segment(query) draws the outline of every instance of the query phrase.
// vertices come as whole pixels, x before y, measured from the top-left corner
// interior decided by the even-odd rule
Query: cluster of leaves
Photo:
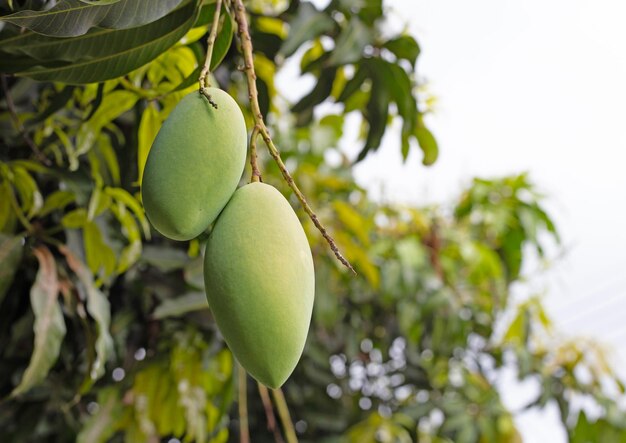
[[[183,95],[195,89],[204,50],[202,40],[216,6],[209,1],[162,1],[157,8],[147,2],[60,0],[44,13],[45,1],[11,2],[1,10],[23,9],[5,17],[0,36],[0,71],[18,76],[3,82],[5,93],[0,104],[0,320],[0,441],[152,441],[173,436],[186,441],[224,441],[237,437],[233,404],[233,361],[208,311],[204,294],[201,250],[205,237],[183,243],[169,241],[149,229],[139,198],[142,172],[151,144],[163,120]],[[624,437],[626,418],[606,386],[623,395],[623,386],[591,344],[558,341],[537,297],[520,304],[509,323],[511,284],[522,284],[521,268],[529,253],[543,254],[545,241],[558,241],[557,232],[527,176],[475,181],[453,207],[401,207],[375,203],[352,180],[350,162],[336,149],[348,112],[361,112],[365,127],[363,156],[377,148],[394,112],[403,120],[402,147],[405,156],[412,142],[418,141],[427,164],[435,160],[437,149],[417,103],[414,70],[420,47],[410,35],[382,38],[382,2],[367,0],[360,2],[332,1],[323,11],[306,2],[251,2],[251,22],[262,111],[274,125],[276,140],[301,187],[361,275],[356,279],[339,267],[310,223],[302,219],[316,258],[316,300],[312,328],[302,361],[284,389],[302,441],[456,441],[519,441],[512,414],[501,402],[497,386],[502,367],[515,367],[520,378],[539,380],[540,395],[528,408],[557,404],[571,441],[587,442],[592,434],[609,441]],[[233,37],[235,26],[227,8],[223,9],[213,60],[215,81],[245,105],[247,94]],[[317,77],[316,88],[291,107],[282,107],[273,79],[284,60],[299,56],[302,72]],[[274,435],[266,429],[265,407],[256,395],[250,395],[248,409],[254,442],[273,441]],[[263,178],[291,195],[275,166],[262,154]],[[575,407],[576,398],[586,398],[600,406],[600,418],[593,419]],[[331,100],[344,104],[339,114],[315,115],[319,104]],[[329,153],[341,159],[339,166],[328,163]]]
[[[328,208],[327,218],[334,216],[337,241],[364,278],[356,280],[338,272],[311,230],[310,237],[320,255],[316,262],[317,286],[314,322],[304,358],[292,383],[285,388],[294,416],[307,424],[306,441],[438,441],[470,442],[483,441],[510,442],[521,441],[513,423],[514,414],[502,404],[497,386],[502,386],[503,368],[514,369],[520,381],[531,381],[540,386],[537,397],[522,409],[542,408],[549,404],[559,406],[562,423],[571,441],[613,441],[626,437],[624,426],[626,416],[615,398],[623,398],[624,386],[612,370],[598,344],[591,341],[563,340],[553,329],[538,297],[523,289],[525,277],[519,273],[524,262],[543,256],[547,245],[558,246],[559,238],[554,225],[542,207],[543,198],[524,174],[496,180],[477,179],[452,207],[417,208],[380,205],[368,200],[367,193],[353,185],[348,167],[330,168],[319,154],[299,154],[297,177],[313,177],[304,188],[308,195],[316,196],[315,207]],[[327,135],[334,116],[327,116],[308,130],[290,135],[282,145],[300,146],[306,138]],[[517,306],[510,293],[513,284],[518,294],[525,291],[527,299]],[[599,407],[589,416],[579,406],[586,401]],[[325,388],[327,397],[318,395]]]
[[[406,160],[412,143],[418,144],[423,153],[423,163],[429,165],[435,162],[438,155],[437,143],[423,121],[423,111],[418,106],[416,90],[415,66],[421,50],[417,42],[410,34],[402,34],[389,38],[384,36],[385,23],[382,19],[384,13],[382,0],[367,0],[359,2],[334,0],[323,10],[318,10],[313,4],[306,2],[294,2],[281,14],[276,17],[260,16],[253,20],[254,30],[252,37],[254,42],[264,42],[256,45],[258,53],[280,66],[284,58],[299,57],[301,74],[315,77],[315,87],[291,107],[291,112],[297,115],[296,124],[300,126],[309,125],[313,120],[315,107],[329,99],[343,107],[343,113],[360,112],[364,124],[365,142],[357,158],[359,162],[371,151],[378,149],[391,120],[397,116],[402,120],[401,143],[402,155]],[[262,99],[265,91],[273,86],[261,75],[261,103],[270,101]]]

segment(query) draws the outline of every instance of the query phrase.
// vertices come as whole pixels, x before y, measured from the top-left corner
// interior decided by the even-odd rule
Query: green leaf
[[[43,199],[36,182],[26,169],[13,163],[13,183],[18,193],[20,200],[22,209],[28,218],[32,218],[39,210],[43,204]]]
[[[370,59],[368,66],[373,76],[377,77],[379,81],[385,85],[390,96],[397,105],[398,112],[403,119],[411,124],[411,129],[417,122],[416,118],[417,114],[417,104],[413,94],[413,86],[408,74],[404,69],[396,64],[380,59]]]
[[[296,113],[300,113],[311,109],[318,104],[324,101],[330,95],[337,70],[336,68],[332,67],[330,68],[325,68],[321,73],[313,90],[297,102],[292,108],[292,112]]]
[[[392,52],[397,58],[408,60],[414,66],[420,53],[420,48],[416,40],[411,35],[404,35],[388,41],[382,46]]]
[[[354,63],[358,61],[362,58],[364,48],[372,42],[373,36],[371,29],[367,27],[354,15],[337,39],[335,47],[328,61],[328,65],[341,65]]]
[[[86,260],[88,265],[92,272],[96,275],[102,274],[104,278],[111,276],[115,269],[116,259],[114,252],[111,249],[104,241],[99,228],[94,222],[88,221],[83,227],[83,237]]]
[[[119,256],[116,272],[120,274],[125,271],[138,261],[141,256],[143,246],[141,241],[141,237],[137,223],[124,204],[118,201],[110,209],[122,226],[122,232],[129,242],[122,250]]]
[[[138,150],[137,154],[138,172],[138,184],[141,186],[145,164],[152,144],[161,126],[162,121],[161,120],[158,109],[154,103],[150,102],[144,111],[141,118],[138,129]]]
[[[109,137],[100,137],[97,145],[97,149],[99,153],[107,167],[111,180],[115,186],[119,186],[121,180],[120,175],[119,164],[117,156],[114,150]]]
[[[146,238],[150,239],[150,227],[142,207],[138,200],[133,197],[129,192],[122,188],[107,187],[104,191],[105,193],[117,201],[123,204],[130,209],[140,222]]]
[[[370,226],[366,219],[351,205],[345,202],[339,200],[332,203],[340,222],[353,234],[358,238],[363,245],[369,245]]]
[[[206,295],[201,292],[192,292],[171,299],[167,299],[158,306],[154,311],[152,317],[157,320],[169,317],[179,317],[189,312],[208,309],[208,305]]]
[[[141,255],[142,249],[142,242],[139,240],[132,240],[131,243],[124,247],[119,255],[118,264],[116,269],[116,273],[120,274],[124,272],[129,269],[132,265],[138,261]]]
[[[110,305],[106,296],[95,286],[92,275],[88,268],[64,245],[59,248],[64,255],[70,268],[77,276],[82,285],[83,290],[87,301],[87,310],[91,317],[96,321],[97,329],[97,337],[95,347],[97,356],[92,368],[90,368],[90,376],[93,381],[99,378],[105,373],[105,364],[109,356],[113,351],[113,340],[109,332],[111,318]]]
[[[0,71],[28,77],[42,81],[59,81],[69,84],[76,84],[98,82],[122,76],[154,59],[181,39],[194,23],[198,10],[196,1],[192,0],[161,19],[143,26],[122,30],[94,29],[81,36],[67,39],[42,36],[31,32],[4,39],[0,48]]]
[[[98,138],[103,128],[124,113],[133,107],[139,98],[137,94],[133,92],[125,90],[116,90],[106,95],[101,105],[89,120],[81,125],[76,137],[76,156],[80,155],[89,151]]]
[[[501,250],[499,251],[503,257],[506,267],[508,280],[511,281],[515,280],[519,277],[519,273],[521,268],[523,256],[523,246],[525,239],[524,232],[520,229],[512,229],[506,233],[506,234],[502,240]]]
[[[49,195],[46,199],[42,207],[39,211],[39,216],[43,217],[44,216],[55,210],[60,210],[64,208],[69,204],[75,201],[75,196],[73,192],[62,190],[58,190]]]
[[[46,376],[58,358],[62,342],[66,332],[66,327],[58,300],[59,286],[55,261],[49,250],[44,246],[39,246],[33,251],[39,263],[39,268],[35,282],[30,293],[31,304],[35,317],[34,329],[35,335],[34,349],[28,366],[22,377],[19,385],[12,391],[11,396],[20,395],[41,382]]]
[[[2,303],[3,299],[13,280],[22,258],[24,239],[20,236],[8,236],[0,233],[0,304]]]
[[[49,9],[36,11],[30,10],[25,10],[0,18],[2,20],[44,35],[55,37],[73,37],[83,35],[91,28],[97,26],[101,28],[126,29],[148,24],[164,16],[178,6],[182,0],[161,0],[156,2],[152,0],[123,0],[87,3],[79,0],[61,0]]]
[[[140,241],[141,237],[138,226],[136,221],[123,203],[117,201],[116,204],[111,205],[110,209],[114,215],[120,223],[122,227],[122,233],[131,243],[135,241]]]
[[[358,66],[354,75],[346,84],[343,89],[341,93],[337,99],[337,102],[346,102],[347,99],[353,95],[356,91],[360,90],[363,84],[367,78],[367,71],[362,66]]]
[[[211,65],[210,70],[214,71],[223,60],[230,48],[232,43],[235,28],[234,26],[233,19],[226,8],[221,20],[221,27],[220,27],[215,41],[211,58]]]
[[[63,227],[70,229],[78,229],[83,227],[88,220],[87,215],[87,211],[83,208],[79,208],[69,212],[61,219],[61,223]]]
[[[299,7],[297,15],[289,24],[289,31],[287,39],[285,39],[279,51],[284,57],[288,57],[294,54],[302,44],[324,33],[331,31],[335,27],[335,23],[329,16],[329,15],[319,11],[310,2],[302,2]]]
[[[141,257],[143,261],[150,265],[155,267],[161,272],[165,273],[184,268],[185,266],[190,260],[184,250],[167,247],[158,247],[151,245],[146,245]]]
[[[389,111],[389,103],[390,99],[385,88],[384,83],[378,82],[373,83],[369,102],[366,107],[365,118],[369,125],[369,129],[364,147],[357,156],[357,162],[363,160],[370,150],[376,150],[380,145],[387,126],[387,122]]]
[[[423,152],[423,156],[422,163],[425,165],[432,165],[436,160],[438,156],[438,145],[432,133],[422,124],[418,124],[415,133],[418,143]]]
[[[504,343],[509,343],[516,346],[520,346],[525,343],[526,339],[527,331],[527,314],[525,309],[519,309],[514,319],[505,333],[503,339]]]

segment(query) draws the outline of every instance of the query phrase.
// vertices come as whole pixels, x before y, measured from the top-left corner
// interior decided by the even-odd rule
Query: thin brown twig
[[[200,93],[206,97],[211,105],[216,109],[218,106],[212,99],[206,88],[211,86],[209,77],[210,75],[210,68],[214,45],[217,34],[217,30],[219,25],[219,20],[222,0],[216,0],[216,7],[209,35],[207,39],[207,51],[205,61],[199,77]]]
[[[250,438],[248,420],[247,397],[247,374],[244,368],[238,363],[238,389],[239,393],[238,406],[239,416],[240,438],[240,443],[250,443]]]
[[[276,420],[268,389],[267,387],[260,383],[258,383],[258,387],[260,396],[264,407],[265,413],[267,420],[267,429],[273,433],[276,443],[282,443],[284,442],[280,433],[280,431],[276,425]]]
[[[45,166],[50,166],[51,164],[50,160],[44,155],[27,133],[25,128],[19,118],[9,90],[5,75],[0,73],[0,81],[10,115],[15,128],[20,134],[26,143],[34,153],[38,160],[42,162]]]
[[[251,176],[251,182],[262,182],[262,179],[257,160],[257,140],[259,133],[259,126],[255,125],[252,131],[250,139],[250,152]]]
[[[252,41],[249,33],[245,7],[242,0],[233,0],[234,12],[235,17],[238,27],[238,32],[245,64],[242,70],[246,73],[250,104],[254,120],[259,132],[268,148],[270,154],[278,166],[285,180],[300,202],[303,208],[329,245],[334,254],[338,260],[355,274],[357,273],[352,266],[339,250],[335,242],[309,205],[305,197],[296,184],[281,158],[279,151],[273,142],[268,129],[265,125],[258,100],[258,93],[256,83],[256,75],[254,67]]]
[[[279,388],[277,389],[272,389],[272,392],[278,412],[282,422],[287,442],[290,443],[297,443],[298,441],[292,421],[290,415],[288,407],[282,390]]]

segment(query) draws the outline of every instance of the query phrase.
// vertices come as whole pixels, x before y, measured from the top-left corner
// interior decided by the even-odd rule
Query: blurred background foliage
[[[306,1],[248,1],[261,107],[290,171],[360,276],[354,277],[340,266],[305,215],[299,212],[315,257],[317,287],[313,321],[303,359],[283,389],[298,438],[304,442],[521,442],[512,411],[501,400],[503,372],[513,370],[519,380],[532,380],[540,386],[538,394],[524,409],[556,404],[570,442],[626,442],[626,415],[619,405],[625,391],[599,346],[589,340],[566,340],[555,331],[538,295],[528,287],[523,269],[549,261],[544,251],[559,249],[558,231],[543,208],[544,198],[525,174],[495,179],[476,179],[452,202],[423,208],[375,201],[352,179],[352,164],[338,148],[347,114],[360,114],[362,148],[357,161],[378,148],[393,120],[401,120],[401,154],[420,148],[426,166],[437,160],[437,141],[423,123],[429,100],[418,90],[416,64],[421,50],[413,35],[384,33],[384,6],[381,0],[332,1],[323,10]],[[216,7],[212,1],[163,1],[158,8],[148,2],[61,0],[43,16],[50,1],[0,1],[0,68],[3,92],[0,112],[0,441],[197,441],[239,441],[236,366],[211,317],[204,294],[201,257],[206,234],[189,242],[170,242],[149,227],[139,199],[143,167],[152,142],[162,122],[182,96],[196,89],[207,27]],[[213,60],[214,82],[234,96],[252,124],[233,17],[226,7],[221,19]],[[252,379],[248,378],[248,420],[253,442],[282,441],[281,431]],[[302,74],[315,77],[314,87],[296,103],[288,103],[274,84],[277,71],[290,60],[298,61]],[[298,205],[269,156],[260,151],[263,177]],[[322,103],[336,103],[332,111],[318,112]]]

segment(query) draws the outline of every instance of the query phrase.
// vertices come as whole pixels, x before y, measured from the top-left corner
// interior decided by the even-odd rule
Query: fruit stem
[[[207,49],[205,61],[199,77],[200,93],[206,97],[211,105],[217,110],[217,105],[205,89],[211,86],[210,81],[210,68],[213,50],[218,29],[222,0],[216,0],[216,7],[209,35],[207,39]]]
[[[276,389],[271,389],[275,402],[283,427],[286,439],[288,443],[297,443],[298,441],[292,421],[290,415],[284,395],[280,388]]]
[[[275,161],[288,185],[293,191],[307,214],[320,232],[339,261],[356,275],[356,272],[352,266],[339,250],[334,240],[321,223],[314,212],[309,205],[305,197],[296,184],[281,158],[280,153],[272,140],[268,129],[265,125],[258,100],[258,93],[256,83],[256,75],[254,67],[252,41],[249,33],[245,7],[242,0],[233,0],[234,13],[238,28],[238,32],[241,45],[241,50],[245,64],[242,70],[246,73],[249,95],[249,99],[253,117],[255,122],[255,127],[258,127],[258,132],[262,137],[272,157]]]
[[[247,374],[245,369],[238,363],[238,397],[239,395],[238,404],[239,415],[240,435],[240,443],[250,443],[250,439],[248,423],[247,394]]]
[[[260,130],[258,125],[255,125],[251,134],[250,143],[250,162],[252,171],[251,176],[251,182],[262,182],[261,174],[258,166],[257,159],[257,140]]]
[[[273,408],[268,389],[267,387],[259,382],[258,385],[259,392],[264,408],[267,420],[267,429],[274,434],[274,438],[276,443],[283,443],[283,440],[279,430],[276,425],[276,420]]]

